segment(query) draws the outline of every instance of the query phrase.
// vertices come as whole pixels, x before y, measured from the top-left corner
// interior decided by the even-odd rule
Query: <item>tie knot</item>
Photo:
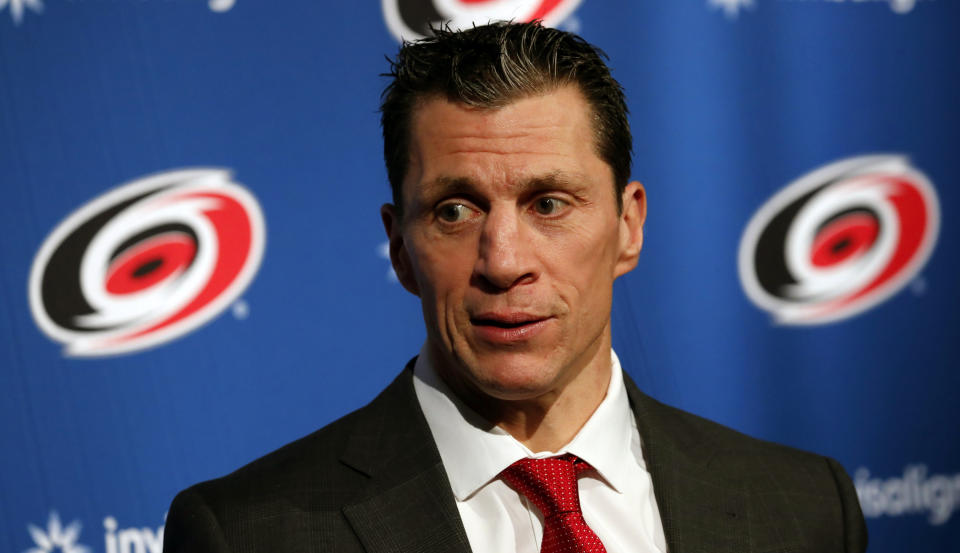
[[[514,463],[500,474],[503,480],[526,497],[538,508],[546,519],[563,513],[580,512],[580,505],[577,478],[579,473],[590,468],[589,464],[570,454],[561,456],[539,459],[522,459]]]

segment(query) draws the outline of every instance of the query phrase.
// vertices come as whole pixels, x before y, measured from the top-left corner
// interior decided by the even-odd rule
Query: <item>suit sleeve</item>
[[[843,467],[834,459],[826,458],[838,489],[843,513],[844,547],[845,553],[862,553],[866,551],[868,539],[866,526],[854,485]]]
[[[229,549],[218,521],[209,506],[199,493],[192,488],[179,493],[174,499],[169,510],[164,531],[163,553],[229,553]]]

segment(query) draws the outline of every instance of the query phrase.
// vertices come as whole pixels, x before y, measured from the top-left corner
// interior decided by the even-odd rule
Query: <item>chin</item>
[[[484,395],[503,400],[521,400],[530,399],[541,396],[556,387],[557,373],[543,361],[534,364],[521,362],[514,362],[493,362],[481,368],[476,368],[470,371],[473,383]]]

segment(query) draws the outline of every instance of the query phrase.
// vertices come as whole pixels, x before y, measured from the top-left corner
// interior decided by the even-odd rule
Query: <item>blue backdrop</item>
[[[960,107],[960,6],[950,1],[629,0],[336,2],[0,0],[0,418],[0,549],[12,552],[159,553],[166,510],[175,492],[197,481],[219,476],[366,403],[398,373],[424,340],[419,304],[391,277],[377,208],[389,199],[376,112],[387,61],[429,7],[463,22],[510,10],[521,19],[540,9],[548,22],[577,32],[609,53],[613,71],[627,91],[635,142],[635,177],[645,183],[651,205],[639,268],[616,283],[613,344],[627,370],[650,395],[753,435],[836,457],[856,479],[875,552],[956,551],[960,533],[960,465],[958,229],[950,214],[960,206]],[[752,243],[747,224],[778,206],[775,197],[796,180],[826,166],[813,180],[821,212],[811,239],[770,230],[762,246]],[[822,285],[830,268],[852,271],[828,291],[798,298],[769,283],[784,252],[822,249],[811,285]],[[879,174],[864,205],[830,204],[852,179]],[[799,325],[783,319],[776,304],[812,306],[819,312]],[[909,193],[921,198],[920,208],[903,209]],[[750,292],[755,272],[768,287]],[[853,171],[829,164],[855,158]],[[883,265],[894,249],[904,263]],[[880,293],[863,278],[885,279]]]

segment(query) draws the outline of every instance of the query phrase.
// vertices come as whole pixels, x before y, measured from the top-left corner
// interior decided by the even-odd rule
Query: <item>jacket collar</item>
[[[424,346],[414,366],[414,389],[431,433],[438,449],[456,499],[463,502],[496,478],[502,471],[519,459],[530,457],[546,457],[570,453],[589,463],[599,474],[604,484],[619,492],[625,489],[630,468],[622,461],[627,457],[634,458],[641,445],[632,443],[634,432],[634,421],[617,356],[611,350],[612,372],[603,400],[586,422],[566,445],[554,451],[532,451],[504,430],[490,423],[458,398],[437,373],[428,348]]]
[[[739,483],[726,480],[712,464],[723,452],[723,447],[700,425],[692,423],[696,418],[659,402],[642,393],[624,372],[626,386],[643,444],[643,452],[650,473],[669,553],[742,553],[750,550],[748,511],[744,491]]]
[[[358,412],[353,432],[341,456],[342,462],[369,477],[369,482],[360,499],[344,507],[343,513],[369,553],[397,553],[415,551],[426,553],[468,553],[470,548],[442,462],[414,393],[411,361],[405,370],[366,408]]]
[[[468,553],[470,547],[442,461],[414,392],[411,361],[403,372],[366,408],[358,412],[354,430],[341,456],[341,461],[369,477],[368,486],[358,500],[344,507],[343,512],[369,553],[420,551],[424,553]],[[726,481],[709,468],[723,448],[699,426],[690,424],[691,418],[643,394],[624,372],[625,385],[641,436],[645,460],[651,475],[669,553],[740,553],[750,550],[745,492],[738,483]]]

